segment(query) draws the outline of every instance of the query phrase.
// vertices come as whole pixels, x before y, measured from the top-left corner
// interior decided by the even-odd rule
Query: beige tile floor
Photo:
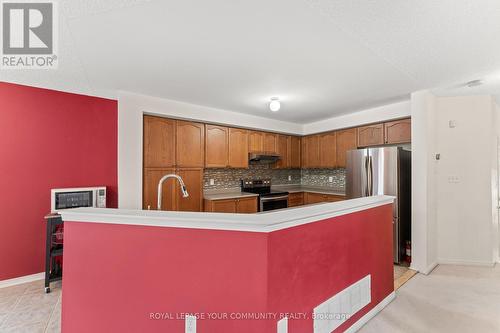
[[[13,332],[18,333],[51,333],[60,332],[61,310],[61,287],[60,283],[51,283],[51,293],[45,294],[43,280],[33,282],[4,288],[0,288],[0,333],[7,333]]]
[[[380,313],[366,324],[359,332],[364,333],[452,333],[500,333],[500,264],[493,268],[489,267],[438,266],[429,276],[418,274],[411,279],[396,291],[396,299],[392,302]]]

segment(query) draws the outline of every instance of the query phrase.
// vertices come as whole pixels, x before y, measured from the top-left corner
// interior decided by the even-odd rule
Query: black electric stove
[[[277,209],[288,208],[288,192],[284,191],[275,191],[271,190],[271,179],[261,179],[251,180],[247,179],[245,180],[241,179],[241,188],[242,192],[247,192],[257,194],[259,195],[259,205],[259,211],[268,211]]]

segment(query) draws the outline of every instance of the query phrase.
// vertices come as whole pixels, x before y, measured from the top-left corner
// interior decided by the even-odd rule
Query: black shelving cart
[[[57,281],[62,279],[62,262],[61,262],[55,258],[59,257],[63,255],[62,232],[63,221],[59,214],[50,214],[45,216],[46,222],[46,246],[45,269],[45,293],[50,293],[50,283]]]

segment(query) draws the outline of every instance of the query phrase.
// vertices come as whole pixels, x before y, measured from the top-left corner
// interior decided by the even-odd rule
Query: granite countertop
[[[272,190],[277,190],[288,191],[289,193],[308,192],[313,193],[326,194],[344,196],[346,195],[345,191],[342,189],[326,187],[321,187],[309,186],[297,184],[298,185],[280,185],[272,186]]]
[[[242,192],[238,189],[225,189],[223,190],[209,190],[204,192],[204,199],[209,200],[216,200],[233,199],[249,197],[256,197],[259,195],[252,193]]]

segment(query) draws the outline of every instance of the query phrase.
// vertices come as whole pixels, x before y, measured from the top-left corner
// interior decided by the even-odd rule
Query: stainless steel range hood
[[[270,163],[268,164],[274,163],[281,159],[281,156],[273,152],[251,152],[253,153],[249,153],[249,162],[254,163],[262,163],[260,164]]]

